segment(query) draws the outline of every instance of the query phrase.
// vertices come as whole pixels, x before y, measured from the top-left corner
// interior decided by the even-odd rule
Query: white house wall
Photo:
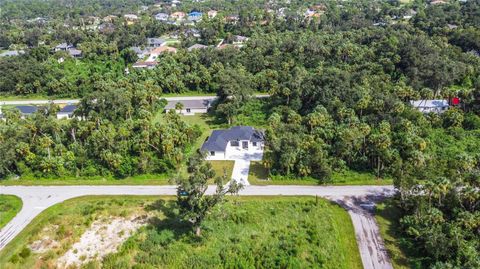
[[[253,143],[248,140],[240,140],[239,143],[239,147],[231,146],[230,141],[226,147],[225,152],[215,152],[215,155],[212,157],[209,151],[207,155],[207,160],[236,160],[240,159],[251,160],[262,160],[263,156],[263,150],[264,142],[257,142],[257,146],[253,146]],[[248,149],[242,149],[242,141],[248,141]]]
[[[207,108],[200,108],[190,109],[189,113],[188,111],[187,113],[187,108],[185,108],[180,111],[179,110],[175,110],[176,113],[179,114],[186,115],[203,114],[207,113]]]

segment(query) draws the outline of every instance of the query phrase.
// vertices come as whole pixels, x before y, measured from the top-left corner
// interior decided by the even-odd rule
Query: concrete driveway
[[[387,196],[393,195],[394,191],[393,186],[273,186],[246,186],[239,195],[252,195],[256,196],[267,195],[280,195],[321,196],[338,203],[346,209],[351,216],[364,269],[391,269],[392,267],[373,214],[367,209],[362,208],[362,204],[375,202]],[[74,197],[90,195],[176,195],[176,186],[0,186],[0,194],[11,194],[20,197],[23,201],[23,206],[21,210],[0,232],[0,250],[4,247],[40,213],[45,209],[53,205]],[[211,195],[215,190],[215,186],[210,186],[206,192]]]
[[[241,184],[245,186],[249,186],[251,184],[248,182],[248,178],[250,166],[250,161],[248,160],[235,160],[234,165],[232,173],[232,180],[235,180],[236,182]]]

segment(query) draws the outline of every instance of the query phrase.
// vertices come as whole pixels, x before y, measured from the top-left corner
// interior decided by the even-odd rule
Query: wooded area
[[[164,123],[153,122],[153,115],[164,108],[158,99],[162,94],[196,92],[217,94],[219,98],[213,112],[216,119],[232,125],[247,124],[265,128],[267,138],[264,163],[270,174],[290,178],[313,178],[327,184],[333,171],[353,170],[371,172],[379,178],[392,177],[399,192],[397,203],[403,214],[401,221],[404,246],[416,250],[417,256],[411,258],[412,267],[445,268],[480,268],[480,234],[480,1],[448,2],[434,5],[420,0],[405,5],[397,1],[308,2],[294,0],[281,17],[266,10],[264,1],[236,1],[239,19],[237,23],[225,23],[223,18],[233,12],[232,3],[221,1],[206,1],[198,4],[199,10],[220,9],[226,12],[212,19],[206,18],[195,25],[200,37],[184,34],[189,26],[163,24],[144,14],[138,23],[127,25],[122,18],[114,22],[112,31],[100,32],[73,26],[84,16],[105,16],[150,3],[143,1],[123,5],[118,2],[106,9],[103,1],[86,1],[73,10],[58,6],[59,1],[3,1],[0,29],[0,47],[25,49],[25,55],[0,58],[0,93],[9,96],[34,94],[52,97],[82,97],[78,116],[84,119],[61,122],[54,119],[53,106],[31,118],[21,119],[18,113],[6,111],[6,121],[0,121],[0,178],[16,175],[55,176],[113,175],[120,177],[146,173],[161,173],[177,169],[184,160],[185,154],[200,134],[197,127],[185,123],[174,112],[166,114]],[[146,39],[177,31],[181,35],[177,53],[160,55],[157,67],[147,70],[135,70],[130,67],[137,59],[130,47],[145,45]],[[461,103],[440,114],[423,114],[410,106],[410,100],[445,99],[460,98]],[[185,50],[192,44],[212,45],[235,34],[250,37],[243,48]],[[60,52],[52,53],[51,46],[62,42],[72,43],[82,49],[83,59],[72,59]],[[321,16],[306,19],[297,10],[321,3]],[[44,24],[25,22],[27,18],[48,15],[51,20]],[[253,97],[254,92],[270,93],[270,97],[259,100]],[[186,3],[183,7],[186,12],[195,3]],[[91,2],[97,8],[83,9]]]

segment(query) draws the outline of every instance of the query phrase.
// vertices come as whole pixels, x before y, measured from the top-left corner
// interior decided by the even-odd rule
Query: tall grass
[[[19,197],[12,195],[0,195],[0,229],[4,227],[10,220],[14,218],[17,213],[21,210],[22,206],[22,201]]]
[[[203,225],[202,237],[198,238],[192,232],[188,224],[178,219],[177,212],[171,197],[166,198],[129,196],[124,197],[107,196],[76,198],[54,206],[43,212],[18,236],[0,253],[0,267],[8,269],[13,268],[48,268],[75,243],[94,220],[111,216],[122,216],[130,214],[147,214],[151,216],[150,225],[141,229],[124,243],[117,253],[108,255],[102,260],[86,264],[85,268],[282,268],[362,268],[361,262],[351,221],[347,213],[340,207],[325,200],[312,197],[229,197],[227,203],[216,208]],[[28,245],[32,242],[48,235],[61,244],[58,248],[43,254],[38,254],[28,251]]]

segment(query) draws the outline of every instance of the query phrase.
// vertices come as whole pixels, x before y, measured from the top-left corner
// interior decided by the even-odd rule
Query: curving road
[[[331,200],[343,206],[351,216],[364,269],[393,269],[373,215],[369,209],[371,204],[385,197],[394,194],[393,186],[272,186],[246,186],[239,195],[259,196],[264,195],[283,195],[320,196]],[[11,194],[20,197],[23,201],[23,208],[0,232],[0,250],[4,247],[40,213],[46,208],[71,198],[88,195],[176,195],[176,186],[0,186],[0,194]],[[215,188],[210,186],[207,193],[213,193]]]

